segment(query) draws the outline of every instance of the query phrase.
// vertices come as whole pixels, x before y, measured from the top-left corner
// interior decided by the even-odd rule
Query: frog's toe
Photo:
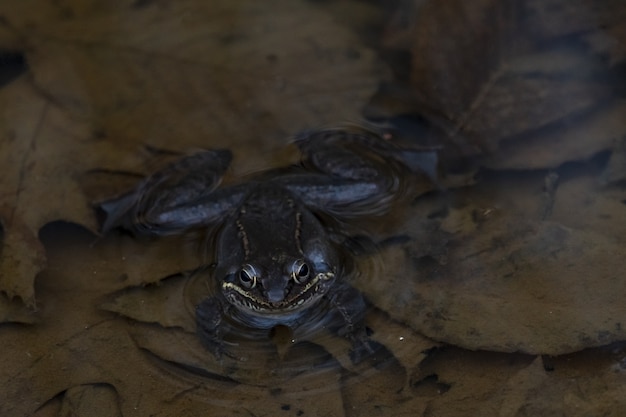
[[[358,364],[375,353],[376,343],[372,340],[369,337],[367,328],[364,327],[345,335],[352,343],[352,347],[349,353],[350,358],[354,364]]]
[[[376,343],[369,339],[364,340],[358,339],[353,342],[352,348],[349,353],[350,358],[353,364],[357,365],[361,363],[366,359],[372,356],[376,351]]]

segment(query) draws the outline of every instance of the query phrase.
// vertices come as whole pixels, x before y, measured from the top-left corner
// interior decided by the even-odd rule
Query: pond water
[[[35,0],[0,6],[0,157],[4,170],[0,185],[0,340],[4,349],[0,370],[0,416],[492,416],[626,416],[626,99],[626,5],[622,1],[454,0],[332,0],[210,1],[118,0],[106,2]],[[340,231],[349,273],[341,277],[367,301],[361,326],[370,348],[356,358],[353,342],[313,315],[301,333],[282,324],[265,330],[244,329],[224,337],[227,354],[217,359],[196,332],[196,306],[209,296],[214,282],[214,231],[198,230],[161,237],[137,236],[118,228],[100,234],[98,203],[124,193],[171,162],[204,149],[231,149],[234,157],[223,184],[248,181],[255,173],[299,162],[293,139],[299,132],[347,123],[375,123],[398,146],[438,153],[438,175],[433,181],[426,175],[407,178],[406,195],[382,216],[361,215]]]

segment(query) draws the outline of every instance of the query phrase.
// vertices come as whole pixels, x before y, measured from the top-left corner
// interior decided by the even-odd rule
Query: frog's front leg
[[[349,284],[344,282],[339,285],[332,293],[329,297],[329,300],[334,312],[330,319],[329,328],[338,335],[346,338],[352,342],[352,359],[354,363],[359,362],[369,353],[373,353],[373,351],[364,321],[364,317],[366,312],[366,305],[363,297],[361,293]]]
[[[226,350],[223,338],[223,306],[218,298],[212,297],[205,300],[196,307],[196,316],[197,334],[202,344],[219,360],[225,355],[230,356]]]
[[[300,197],[308,206],[339,215],[350,217],[371,214],[383,214],[396,198],[404,194],[408,187],[407,179],[414,174],[422,174],[434,180],[437,161],[436,152],[432,149],[411,149],[401,148],[383,137],[383,133],[363,128],[348,128],[325,129],[303,133],[295,141],[302,153],[302,163],[309,171],[305,174],[295,174],[280,179],[289,189]]]
[[[227,150],[207,150],[180,159],[148,177],[130,192],[117,198],[100,203],[96,206],[105,217],[101,227],[104,232],[119,226],[143,233],[160,234],[176,233],[189,228],[210,224],[220,219],[226,210],[237,204],[241,197],[236,188],[232,189],[215,190],[232,159],[232,153]]]

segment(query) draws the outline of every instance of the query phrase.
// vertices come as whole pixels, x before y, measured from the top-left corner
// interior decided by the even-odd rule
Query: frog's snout
[[[285,298],[285,289],[283,288],[277,287],[275,288],[271,288],[266,291],[266,296],[268,301],[272,303],[277,303],[282,302]]]

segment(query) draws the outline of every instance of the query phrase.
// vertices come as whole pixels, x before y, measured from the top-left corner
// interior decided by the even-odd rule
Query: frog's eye
[[[309,277],[310,269],[306,263],[302,260],[298,260],[294,262],[292,269],[292,278],[296,283],[301,284],[305,282]]]
[[[239,278],[242,285],[246,288],[250,289],[255,287],[257,282],[257,274],[254,268],[250,264],[245,264],[241,269],[239,273]]]

